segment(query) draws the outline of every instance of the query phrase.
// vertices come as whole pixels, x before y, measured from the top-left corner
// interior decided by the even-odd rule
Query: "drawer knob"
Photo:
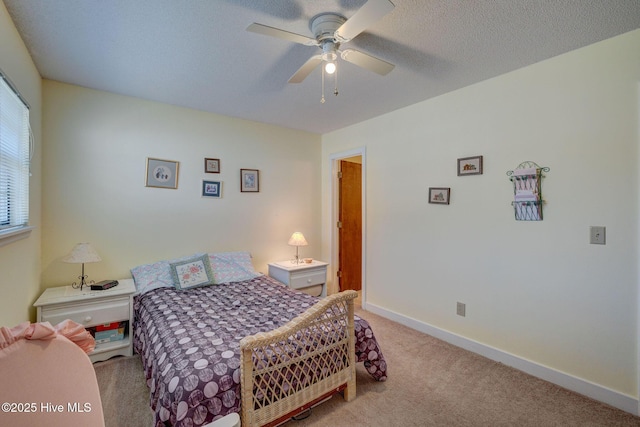
[[[90,322],[92,319],[92,317],[90,316],[86,316],[88,317],[85,317],[84,321],[86,322]]]

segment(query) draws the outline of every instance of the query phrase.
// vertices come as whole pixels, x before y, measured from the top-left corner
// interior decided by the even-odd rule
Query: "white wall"
[[[638,152],[640,57],[640,31],[635,31],[323,136],[323,258],[330,258],[330,155],[361,146],[366,148],[367,214],[366,280],[368,306],[406,321],[429,326],[588,382],[632,401],[638,396]],[[511,204],[513,189],[506,172],[529,160],[550,168],[543,182],[544,220],[540,222],[515,221]],[[457,177],[456,158],[484,155],[484,175]],[[427,203],[427,187],[451,187],[451,204],[447,206]],[[589,227],[593,225],[607,226],[607,245],[589,245]],[[457,301],[466,303],[466,318],[455,315]]]
[[[130,277],[129,270],[136,265],[187,255],[197,252],[248,250],[253,254],[255,268],[266,273],[266,263],[290,258],[295,252],[286,242],[294,231],[302,231],[311,245],[304,249],[305,256],[320,257],[320,192],[321,136],[83,88],[46,80],[43,85],[43,128],[46,136],[43,171],[43,281],[46,286],[67,284],[79,274],[80,266],[59,261],[77,242],[90,241],[102,258],[103,262],[86,265],[86,272],[93,280]],[[145,187],[146,157],[180,161],[178,190]],[[240,168],[260,169],[260,193],[240,193]],[[202,179],[223,180],[222,199],[201,198]],[[204,174],[204,157],[220,158],[221,174]]]
[[[40,201],[41,187],[41,80],[37,70],[5,7],[4,3],[0,0],[0,67],[13,83],[30,105],[30,121],[35,141],[35,150],[31,169],[32,175],[30,185],[30,225],[36,227],[27,238],[0,247],[0,326],[13,326],[21,322],[35,319],[35,310],[30,307],[40,293],[40,215],[41,205]]]

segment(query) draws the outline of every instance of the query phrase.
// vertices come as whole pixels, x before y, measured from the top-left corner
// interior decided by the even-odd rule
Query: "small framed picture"
[[[429,187],[429,203],[440,204],[444,204],[448,205],[450,201],[450,188],[441,188]]]
[[[146,173],[146,187],[152,187],[173,189],[177,189],[178,183],[179,162],[177,161],[166,160],[154,158],[147,158]]]
[[[259,192],[259,170],[251,169],[241,169],[241,192]]]
[[[211,158],[205,158],[205,173],[220,173],[220,161],[219,159]]]
[[[202,180],[202,197],[221,198],[222,186],[222,181],[214,181]]]
[[[459,158],[457,161],[457,176],[475,175],[483,173],[483,156],[475,156],[471,157]]]

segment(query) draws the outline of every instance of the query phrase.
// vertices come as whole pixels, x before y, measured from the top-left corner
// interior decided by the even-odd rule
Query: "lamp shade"
[[[62,261],[68,263],[88,263],[97,262],[101,261],[101,257],[98,254],[92,247],[89,243],[78,243],[71,251],[71,252],[61,259]]]
[[[308,243],[305,238],[301,232],[294,232],[288,242],[288,245],[295,246],[304,246],[308,245]]]

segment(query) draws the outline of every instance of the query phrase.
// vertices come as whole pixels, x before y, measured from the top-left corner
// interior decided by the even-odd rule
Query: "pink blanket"
[[[34,323],[24,322],[12,328],[4,327],[0,327],[0,349],[5,348],[17,341],[22,339],[33,340],[49,340],[53,339],[58,335],[63,336],[75,343],[87,354],[91,353],[95,347],[95,340],[87,330],[81,325],[70,320],[65,320],[54,327],[48,322]]]

